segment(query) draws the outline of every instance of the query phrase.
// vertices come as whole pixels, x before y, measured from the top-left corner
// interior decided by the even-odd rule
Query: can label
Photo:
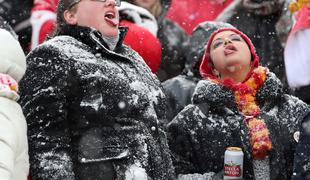
[[[241,177],[242,175],[241,165],[239,164],[235,164],[232,162],[229,163],[224,165],[224,174],[225,176],[236,177]]]
[[[228,147],[225,152],[224,159],[224,180],[229,179],[242,179],[243,175],[243,156],[244,156],[241,148],[237,147]]]

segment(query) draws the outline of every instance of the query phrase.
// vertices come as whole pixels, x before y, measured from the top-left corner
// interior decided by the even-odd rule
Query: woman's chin
[[[118,36],[118,29],[116,29],[114,30],[101,32],[103,36],[110,37],[114,37]]]
[[[237,67],[233,65],[234,66],[230,66],[226,67],[226,70],[231,73],[233,73],[237,71]]]

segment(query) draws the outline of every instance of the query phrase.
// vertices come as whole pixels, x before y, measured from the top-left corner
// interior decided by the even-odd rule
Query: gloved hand
[[[197,173],[191,174],[180,174],[177,179],[178,180],[212,180],[215,174],[214,172],[210,172],[202,174]]]
[[[212,180],[223,180],[224,172],[224,170],[223,170],[219,172],[214,175]]]
[[[18,90],[18,85],[16,81],[10,76],[9,75],[0,73],[0,90],[11,90],[17,92]]]
[[[128,180],[143,180],[147,179],[147,175],[145,169],[140,167],[138,164],[134,164],[129,167],[129,168],[125,173],[125,179]]]

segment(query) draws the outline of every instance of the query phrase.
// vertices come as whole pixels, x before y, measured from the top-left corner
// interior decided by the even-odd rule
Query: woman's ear
[[[77,24],[77,20],[76,13],[72,12],[73,11],[66,10],[64,13],[64,18],[67,23],[71,25],[75,25]]]

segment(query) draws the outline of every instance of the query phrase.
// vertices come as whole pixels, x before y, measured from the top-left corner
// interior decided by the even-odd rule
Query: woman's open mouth
[[[226,46],[224,50],[224,55],[227,56],[232,54],[236,52],[237,50],[235,46],[231,44],[230,44]]]
[[[119,21],[116,17],[115,12],[111,11],[107,11],[109,12],[106,12],[105,17],[106,22],[112,26],[118,26],[119,22]]]

